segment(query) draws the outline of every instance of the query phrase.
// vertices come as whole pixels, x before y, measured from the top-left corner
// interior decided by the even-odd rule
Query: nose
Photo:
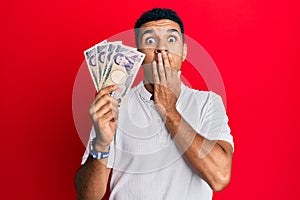
[[[163,41],[160,40],[157,44],[157,46],[155,50],[155,54],[162,53],[164,50],[166,54],[167,52],[168,54],[168,49],[167,44]]]
[[[164,51],[166,53],[168,53],[168,50],[166,49],[157,48],[156,50],[155,48],[155,54],[162,53]]]

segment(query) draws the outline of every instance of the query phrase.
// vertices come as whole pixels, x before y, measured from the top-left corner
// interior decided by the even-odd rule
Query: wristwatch
[[[110,146],[107,152],[99,152],[94,149],[94,141],[93,139],[91,146],[91,152],[90,150],[91,155],[93,158],[98,160],[108,158],[109,154]]]

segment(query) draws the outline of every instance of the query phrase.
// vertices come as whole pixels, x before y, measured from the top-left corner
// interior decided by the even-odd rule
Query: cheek
[[[146,49],[148,50],[143,49],[139,51],[143,53],[146,55],[144,60],[143,63],[144,64],[151,64],[153,62],[155,54],[154,53],[154,49]]]
[[[180,70],[182,63],[182,56],[172,54],[173,60],[175,64],[174,68],[177,70]]]
[[[143,67],[144,73],[148,75],[151,75],[152,73],[152,65],[148,64],[144,64]]]
[[[144,79],[148,82],[153,83],[153,78],[152,65],[150,64],[143,64],[142,67],[143,65]]]
[[[182,46],[178,45],[173,45],[173,46],[169,48],[169,52],[173,54],[171,55],[176,55],[176,57],[182,57],[183,50]]]

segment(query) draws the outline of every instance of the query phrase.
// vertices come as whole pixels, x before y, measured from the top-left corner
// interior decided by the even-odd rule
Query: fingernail
[[[180,78],[181,72],[182,71],[178,71],[178,78]]]
[[[158,58],[161,59],[161,53],[158,53]]]

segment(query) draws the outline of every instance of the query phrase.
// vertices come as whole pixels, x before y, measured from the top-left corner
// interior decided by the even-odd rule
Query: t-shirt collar
[[[150,101],[152,96],[152,92],[151,94],[145,87],[143,82],[142,82],[138,85],[142,86],[140,87],[141,89],[140,90],[140,94],[141,98],[142,98],[147,101]]]
[[[149,92],[145,87],[143,81],[139,83],[140,89],[141,87],[140,92],[140,97],[144,99],[142,100],[151,101],[152,101],[151,96],[152,98],[152,93]],[[179,98],[180,98],[185,89],[186,86],[181,82],[181,93]]]

